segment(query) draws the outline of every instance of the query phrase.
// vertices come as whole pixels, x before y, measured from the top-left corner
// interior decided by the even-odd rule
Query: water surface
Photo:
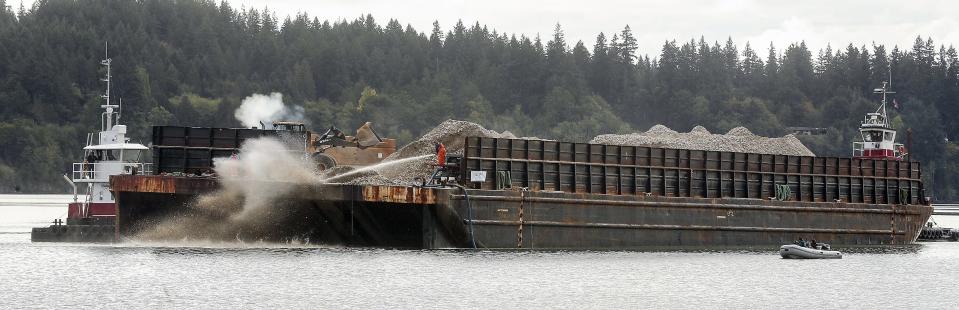
[[[29,242],[29,227],[48,224],[53,218],[65,216],[66,206],[50,206],[50,195],[15,204],[5,203],[23,195],[0,195],[0,309],[71,307],[140,308],[586,308],[681,308],[768,309],[800,304],[829,309],[959,309],[959,290],[953,286],[959,278],[959,243],[939,242],[914,246],[848,250],[843,260],[784,260],[774,251],[606,252],[407,251],[371,249],[350,249],[284,244],[230,243],[200,244],[147,244],[132,242],[104,245]],[[957,224],[956,218],[938,217],[939,223],[946,226]]]

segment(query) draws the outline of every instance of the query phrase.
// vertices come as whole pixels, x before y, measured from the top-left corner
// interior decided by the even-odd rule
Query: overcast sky
[[[438,19],[445,33],[460,19],[468,25],[478,22],[500,32],[523,34],[533,37],[539,34],[545,42],[551,37],[555,24],[560,22],[571,45],[580,39],[591,48],[598,33],[619,32],[627,23],[638,38],[640,53],[657,57],[665,40],[675,39],[680,42],[704,36],[708,42],[718,41],[722,43],[731,36],[741,50],[747,41],[764,53],[772,41],[780,51],[790,43],[805,40],[814,54],[829,42],[835,49],[850,44],[871,46],[873,42],[909,48],[917,35],[933,38],[937,45],[959,44],[959,1],[895,1],[881,0],[859,1],[771,1],[749,0],[699,1],[687,0],[645,1],[614,0],[572,1],[491,0],[477,1],[451,0],[411,0],[393,1],[371,0],[327,0],[305,1],[283,0],[228,0],[236,7],[270,8],[281,18],[301,12],[327,20],[352,19],[371,13],[382,25],[391,18],[397,19],[404,25],[410,24],[420,32],[429,32],[433,21]]]
[[[681,42],[702,36],[708,41],[725,41],[730,35],[741,49],[748,40],[755,48],[766,51],[771,41],[781,50],[790,43],[805,40],[815,54],[829,42],[835,49],[850,44],[871,46],[872,42],[911,47],[916,36],[932,37],[937,44],[959,44],[959,1],[888,1],[884,0],[856,1],[765,1],[754,0],[695,1],[683,0],[661,1],[598,0],[594,1],[570,1],[560,0],[542,1],[494,0],[474,1],[452,0],[414,0],[392,1],[354,0],[301,1],[285,0],[232,0],[232,4],[258,8],[268,6],[282,16],[302,11],[325,20],[352,19],[369,12],[382,23],[394,18],[422,32],[429,32],[433,20],[438,20],[446,32],[461,18],[468,26],[477,22],[502,32],[541,36],[545,40],[551,36],[556,22],[561,24],[571,45],[579,39],[591,47],[598,32],[617,32],[628,24],[638,38],[641,54],[658,55],[665,40],[676,39]]]

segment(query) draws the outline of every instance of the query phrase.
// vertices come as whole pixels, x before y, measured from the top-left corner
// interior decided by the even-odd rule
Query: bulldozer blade
[[[362,148],[373,146],[383,141],[376,133],[372,128],[370,122],[365,122],[361,127],[357,129],[357,132],[355,136],[355,140],[358,146]]]

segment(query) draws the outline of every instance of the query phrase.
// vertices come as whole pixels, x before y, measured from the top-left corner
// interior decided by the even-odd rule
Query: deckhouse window
[[[883,137],[883,133],[878,131],[872,131],[868,132],[864,132],[864,140],[867,142],[877,142],[881,141]]]
[[[112,161],[114,161],[118,159],[120,155],[120,150],[106,150],[105,153],[105,157],[103,157],[103,160]]]
[[[893,133],[891,132],[885,132],[884,136],[884,140],[888,141],[892,141],[893,139]]]
[[[142,152],[139,150],[124,150],[123,155],[123,161],[126,162],[135,162],[139,161],[140,152]]]

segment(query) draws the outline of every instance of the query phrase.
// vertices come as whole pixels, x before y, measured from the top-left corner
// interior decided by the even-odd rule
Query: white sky
[[[598,32],[605,32],[608,38],[628,24],[638,38],[640,53],[656,57],[666,39],[682,42],[704,36],[708,42],[719,41],[723,43],[731,35],[741,51],[747,41],[764,55],[770,42],[774,42],[779,52],[790,43],[805,40],[814,55],[829,42],[834,50],[850,44],[871,46],[872,42],[909,48],[917,35],[933,38],[937,45],[959,44],[959,1],[883,0],[857,1],[833,0],[778,1],[740,0],[700,1],[694,0],[669,0],[665,1],[619,0],[572,1],[564,0],[486,0],[480,1],[450,0],[326,0],[306,1],[284,0],[227,0],[235,7],[271,8],[281,18],[301,12],[327,20],[347,19],[352,20],[367,13],[372,14],[382,26],[391,18],[398,19],[404,26],[410,24],[420,32],[430,32],[433,20],[438,20],[446,33],[460,18],[468,25],[478,22],[500,32],[525,34],[531,37],[540,34],[544,42],[551,37],[556,23],[561,24],[571,45],[580,39],[591,49]]]

